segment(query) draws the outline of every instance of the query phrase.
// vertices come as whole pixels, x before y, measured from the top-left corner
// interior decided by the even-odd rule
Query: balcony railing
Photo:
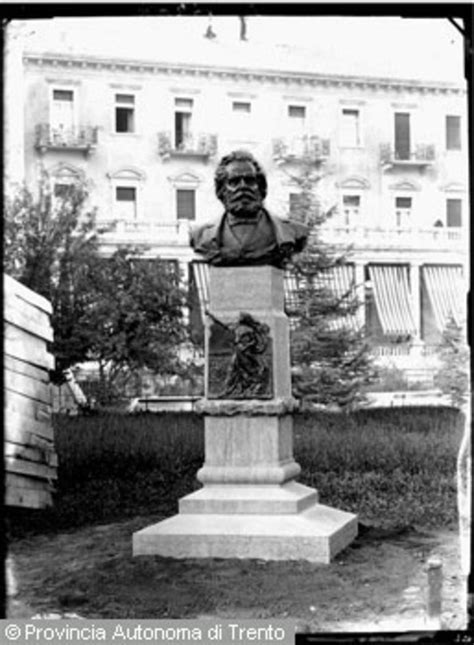
[[[187,220],[179,220],[167,223],[158,223],[151,221],[142,220],[100,219],[96,225],[101,241],[112,243],[118,243],[166,245],[189,245],[189,226],[190,222]]]
[[[158,132],[158,152],[161,157],[165,159],[174,156],[196,156],[206,158],[213,157],[217,152],[217,135],[206,133],[186,135],[178,145],[174,144],[174,138],[170,132]]]
[[[273,140],[273,159],[278,163],[282,163],[288,161],[299,161],[320,162],[326,160],[330,154],[330,140],[321,138],[315,135],[305,135],[297,137],[286,137],[278,138]]]
[[[391,167],[396,165],[407,166],[425,166],[433,164],[436,157],[434,144],[417,144],[413,150],[410,150],[408,154],[400,154],[392,145],[385,143],[380,145],[380,158],[382,166],[387,167]]]
[[[35,147],[42,153],[49,149],[62,149],[83,151],[87,154],[93,151],[96,147],[98,143],[98,127],[86,126],[66,129],[62,128],[56,128],[46,123],[36,125],[35,136]]]
[[[351,245],[357,248],[374,248],[379,249],[394,248],[401,249],[405,248],[426,250],[430,249],[445,250],[453,250],[466,251],[469,237],[462,228],[391,228],[357,227],[332,225],[325,225],[321,230],[321,235],[325,241],[332,244]]]

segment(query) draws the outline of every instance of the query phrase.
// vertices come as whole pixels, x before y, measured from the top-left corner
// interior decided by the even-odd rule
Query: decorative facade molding
[[[70,55],[27,52],[22,58],[26,65],[57,69],[62,68],[71,73],[73,69],[93,71],[125,72],[168,76],[175,75],[200,78],[241,81],[246,82],[264,82],[315,87],[334,87],[363,90],[391,91],[402,91],[423,94],[437,94],[466,95],[466,88],[454,83],[391,78],[346,76],[337,74],[326,75],[308,72],[268,70],[252,70],[239,68],[184,64],[99,58],[80,55]]]
[[[412,181],[403,180],[389,186],[390,189],[396,191],[408,191],[412,192],[422,190],[419,184]]]
[[[197,88],[184,88],[172,87],[168,89],[170,90],[169,91],[174,94],[187,95],[196,95],[201,93],[201,89]]]
[[[419,108],[419,105],[415,103],[408,103],[392,102],[391,105],[392,108],[397,109],[411,110],[415,110]]]
[[[183,172],[177,175],[167,177],[168,181],[174,185],[181,185],[198,186],[202,181],[202,179],[194,173],[190,172]]]
[[[366,100],[356,99],[340,99],[338,104],[349,106],[361,106],[366,104]]]
[[[126,167],[121,167],[113,172],[106,173],[109,179],[124,179],[138,181],[146,181],[146,173],[134,167],[128,166]]]
[[[48,174],[56,179],[79,180],[85,180],[85,175],[84,170],[73,165],[65,162],[60,162],[48,169]]]
[[[288,95],[283,95],[282,99],[289,102],[291,101],[295,103],[312,102],[314,101],[313,97],[306,96]]]
[[[368,180],[360,176],[354,175],[346,178],[336,183],[336,187],[342,189],[348,189],[365,190],[370,188],[370,184]]]
[[[60,77],[50,78],[52,77],[46,77],[46,79],[45,79],[48,84],[52,84],[72,86],[79,86],[82,84],[82,80],[76,79],[71,79]]]
[[[443,192],[455,192],[459,193],[464,192],[467,190],[465,185],[459,182],[451,182],[444,185],[440,186],[440,190]]]
[[[116,83],[110,83],[109,86],[114,89],[121,90],[138,91],[142,89],[144,87],[141,85],[132,84]]]
[[[257,94],[248,92],[240,91],[227,91],[227,96],[238,99],[255,99],[259,96]]]

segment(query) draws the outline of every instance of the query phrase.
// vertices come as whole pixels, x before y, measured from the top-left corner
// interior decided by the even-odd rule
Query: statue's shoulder
[[[192,246],[208,241],[214,237],[219,227],[222,220],[222,216],[205,222],[195,224],[191,226],[190,231],[190,238]]]
[[[284,231],[291,231],[299,236],[307,235],[308,231],[308,227],[305,225],[290,218],[286,216],[277,216],[272,214],[267,211],[268,216],[269,216],[276,226]]]

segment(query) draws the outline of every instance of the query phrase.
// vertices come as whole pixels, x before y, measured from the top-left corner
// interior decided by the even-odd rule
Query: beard
[[[255,194],[255,192],[246,190],[242,190],[226,196],[225,205],[227,211],[236,216],[244,218],[255,218],[262,206],[262,201],[259,194]]]

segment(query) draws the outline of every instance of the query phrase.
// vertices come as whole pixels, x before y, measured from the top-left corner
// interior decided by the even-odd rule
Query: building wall
[[[466,88],[442,83],[361,77],[324,77],[316,74],[268,71],[219,66],[217,58],[214,68],[161,63],[97,59],[75,56],[30,54],[25,55],[25,164],[27,180],[34,185],[40,160],[50,172],[78,170],[92,183],[91,202],[98,207],[99,220],[114,220],[114,189],[117,185],[136,186],[138,198],[137,221],[132,227],[117,227],[102,236],[104,253],[122,242],[148,242],[151,254],[180,259],[184,264],[193,257],[187,238],[188,221],[177,222],[175,188],[195,188],[197,222],[218,216],[222,209],[214,194],[213,177],[218,160],[233,149],[245,148],[253,152],[266,170],[269,186],[267,207],[280,216],[288,213],[289,193],[296,191],[290,177],[299,165],[275,158],[274,139],[291,138],[297,130],[288,114],[288,106],[304,106],[306,112],[303,133],[329,140],[330,154],[318,163],[321,172],[320,193],[324,206],[339,204],[339,211],[328,224],[328,240],[353,247],[352,261],[356,263],[356,279],[364,283],[367,263],[403,264],[408,267],[416,318],[429,339],[436,337],[428,301],[420,296],[420,268],[425,264],[463,264],[467,285],[468,173]],[[49,123],[51,94],[54,88],[74,89],[77,126],[98,127],[98,141],[90,155],[76,149],[45,150],[41,155],[35,147],[35,129],[39,123]],[[217,148],[211,156],[159,154],[158,133],[174,131],[175,99],[192,99],[192,133],[217,135]],[[381,147],[394,144],[394,112],[410,113],[411,146],[434,146],[434,158],[419,164],[382,164]],[[134,94],[136,132],[117,134],[114,130],[115,94]],[[344,144],[343,110],[359,110],[359,144],[351,147]],[[461,117],[461,150],[446,150],[446,115]],[[462,228],[446,229],[446,199],[462,199]],[[412,198],[411,217],[402,227],[396,227],[395,198]],[[341,203],[343,194],[360,196],[360,213],[347,223]],[[251,102],[251,114],[237,114],[232,111],[232,102]],[[439,228],[433,226],[438,219],[445,225]]]

